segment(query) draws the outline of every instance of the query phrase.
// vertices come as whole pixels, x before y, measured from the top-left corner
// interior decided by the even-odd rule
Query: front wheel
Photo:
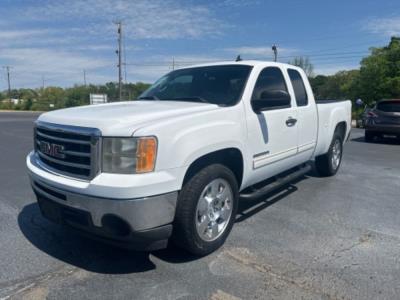
[[[231,170],[224,166],[219,164],[214,164],[204,168],[187,181],[179,195],[172,239],[179,246],[196,255],[206,255],[218,249],[225,241],[231,230],[234,223],[238,204],[238,185],[235,177]]]
[[[343,148],[343,142],[341,136],[336,132],[334,135],[328,151],[326,154],[317,157],[315,162],[318,173],[323,176],[332,176],[336,174],[341,164]]]

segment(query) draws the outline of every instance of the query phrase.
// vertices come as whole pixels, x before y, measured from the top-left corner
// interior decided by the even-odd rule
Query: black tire
[[[339,133],[335,132],[327,153],[323,155],[316,157],[315,164],[317,170],[320,175],[324,177],[332,176],[336,174],[340,167],[342,159],[343,149],[343,141],[342,137]],[[334,147],[338,142],[340,147],[339,163],[335,166],[332,158],[334,154]]]
[[[368,142],[372,142],[374,140],[375,136],[376,135],[371,132],[366,130],[365,131],[365,141]]]
[[[237,211],[239,195],[238,184],[235,176],[230,169],[220,164],[212,164],[202,169],[186,182],[179,194],[173,231],[172,240],[177,246],[183,248],[191,253],[195,255],[202,256],[206,255],[216,250],[223,245],[234,224]],[[219,237],[212,241],[206,241],[199,236],[196,227],[196,211],[198,202],[205,187],[215,179],[223,179],[229,184],[233,195],[232,204],[232,212],[229,220],[224,230]]]

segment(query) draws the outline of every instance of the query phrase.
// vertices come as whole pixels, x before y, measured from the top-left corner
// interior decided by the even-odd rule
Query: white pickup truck
[[[309,171],[312,161],[321,175],[330,176],[337,172],[341,163],[343,144],[349,138],[351,123],[351,101],[336,101],[316,102],[306,75],[300,68],[280,63],[253,61],[237,61],[194,66],[173,71],[161,78],[135,101],[63,109],[42,114],[35,123],[34,138],[34,150],[27,157],[26,161],[33,188],[43,215],[54,222],[68,225],[90,236],[121,246],[144,250],[152,250],[166,247],[169,240],[197,255],[205,255],[215,250],[223,244],[233,227],[239,199],[260,197]]]

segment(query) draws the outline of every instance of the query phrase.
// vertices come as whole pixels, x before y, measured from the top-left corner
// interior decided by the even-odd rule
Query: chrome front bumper
[[[160,195],[137,199],[114,199],[95,197],[73,193],[56,188],[44,182],[31,178],[31,183],[34,190],[37,195],[42,195],[49,200],[53,201],[61,205],[71,207],[90,213],[92,224],[97,227],[103,227],[103,216],[110,215],[116,216],[128,224],[132,232],[146,230],[172,223],[175,215],[175,211],[178,192],[173,192]]]

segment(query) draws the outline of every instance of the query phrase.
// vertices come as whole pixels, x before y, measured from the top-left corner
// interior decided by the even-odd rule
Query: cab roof
[[[217,66],[226,65],[247,65],[255,67],[259,66],[263,67],[270,66],[275,66],[283,68],[302,69],[300,68],[290,64],[277,62],[270,61],[250,60],[243,60],[237,61],[231,60],[233,61],[223,61],[208,63],[199,64],[187,66],[178,69],[183,69],[195,67]]]

